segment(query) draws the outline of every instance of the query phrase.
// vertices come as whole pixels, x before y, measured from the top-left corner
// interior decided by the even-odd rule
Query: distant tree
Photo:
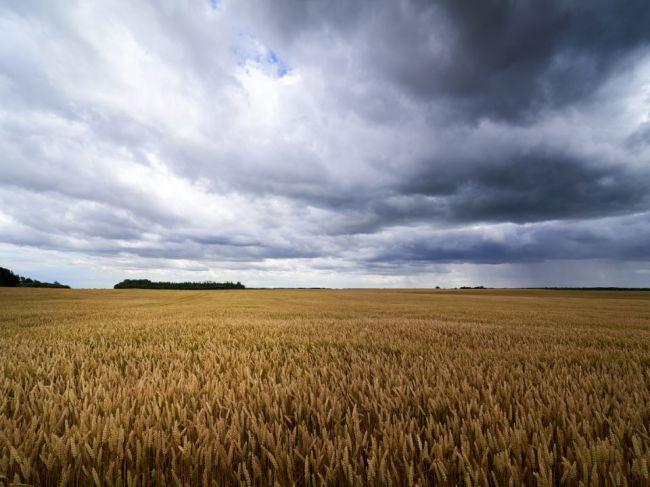
[[[43,282],[36,280],[28,278],[20,277],[20,283],[17,285],[20,287],[45,288],[65,288],[69,290],[70,286],[62,284],[61,285],[58,281],[54,281],[54,283]]]
[[[229,282],[220,283],[211,281],[199,282],[154,282],[147,279],[127,279],[114,285],[114,289],[161,289],[184,290],[206,290],[229,289],[245,289],[245,286],[239,282],[235,283]]]
[[[15,274],[11,270],[0,267],[0,287],[32,287],[55,288],[70,288],[70,286],[64,285],[56,281],[53,283],[43,282]]]
[[[20,282],[20,276],[14,274],[11,270],[1,267],[0,268],[0,287],[16,287]]]

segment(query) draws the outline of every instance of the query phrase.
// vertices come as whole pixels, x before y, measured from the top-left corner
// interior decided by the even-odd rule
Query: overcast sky
[[[650,286],[650,3],[646,0],[533,1],[461,0],[87,1],[20,1],[0,3],[0,265],[30,277],[64,282],[77,287],[108,287],[125,278],[184,280],[240,280],[250,286],[574,286]]]

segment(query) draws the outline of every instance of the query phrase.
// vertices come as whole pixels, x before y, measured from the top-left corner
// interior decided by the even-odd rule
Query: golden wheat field
[[[0,484],[74,485],[650,485],[650,293],[521,291],[334,290],[154,291],[3,289],[0,293]]]

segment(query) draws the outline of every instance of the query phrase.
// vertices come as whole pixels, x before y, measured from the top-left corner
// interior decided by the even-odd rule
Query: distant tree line
[[[185,290],[207,290],[230,289],[245,289],[245,286],[239,282],[226,282],[220,283],[211,281],[199,282],[156,282],[145,279],[127,279],[115,285],[113,289],[162,289]]]
[[[6,268],[0,267],[0,287],[27,287],[50,288],[65,288],[69,290],[70,286],[61,284],[55,280],[53,283],[43,282],[33,279],[24,277],[16,274]]]
[[[556,290],[577,291],[650,291],[650,288],[644,287],[544,287],[540,288],[525,288],[530,289]]]

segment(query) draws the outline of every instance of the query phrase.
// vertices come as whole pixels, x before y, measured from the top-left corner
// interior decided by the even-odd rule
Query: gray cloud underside
[[[263,261],[311,260],[313,268],[357,272],[408,272],[422,263],[525,263],[564,259],[648,261],[650,148],[650,4],[643,0],[574,2],[365,1],[356,2],[305,0],[266,2],[222,0],[214,11],[207,2],[122,5],[110,2],[54,8],[49,2],[15,2],[0,7],[0,102],[0,241],[8,244],[107,257],[111,255],[141,257],[143,269],[155,261],[194,261],[183,268],[202,270],[218,263],[264,269]],[[270,50],[289,70],[281,77]]]

